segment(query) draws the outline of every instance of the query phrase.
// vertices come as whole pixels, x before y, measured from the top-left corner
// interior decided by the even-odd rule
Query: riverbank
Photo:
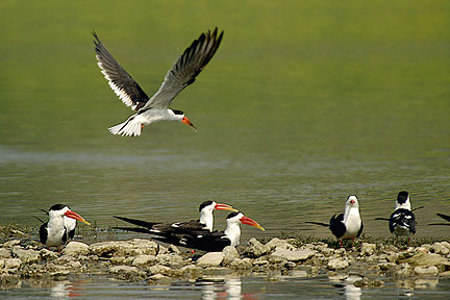
[[[278,280],[284,276],[312,277],[326,274],[330,278],[341,280],[351,277],[355,286],[362,287],[373,287],[382,286],[386,280],[400,281],[405,279],[450,277],[450,243],[446,241],[436,241],[415,246],[397,245],[379,242],[360,242],[341,248],[334,242],[328,243],[306,239],[284,239],[274,238],[267,242],[251,239],[247,244],[236,247],[226,247],[222,252],[196,253],[170,245],[166,247],[151,240],[143,239],[132,239],[124,241],[103,241],[90,244],[74,241],[68,244],[60,253],[43,248],[38,242],[29,239],[26,233],[12,227],[2,227],[2,239],[8,234],[11,239],[0,245],[0,279],[2,288],[14,287],[19,282],[25,280],[64,280],[70,278],[88,276],[102,276],[117,280],[134,281],[144,281],[150,284],[169,284],[175,281],[195,282],[200,281],[219,281],[228,276],[264,276],[269,280]]]

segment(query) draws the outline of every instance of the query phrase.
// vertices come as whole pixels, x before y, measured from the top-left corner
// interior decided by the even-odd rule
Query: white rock
[[[277,238],[273,238],[265,245],[271,248],[269,249],[273,249],[277,248],[290,250],[295,250],[296,248],[285,240],[282,240]]]
[[[339,258],[334,258],[328,261],[328,269],[333,270],[338,270],[347,268],[349,266],[349,262],[345,259]]]
[[[16,269],[20,268],[22,261],[20,259],[16,258],[11,258],[9,259],[5,259],[4,266],[7,269]]]
[[[153,264],[157,261],[156,256],[152,255],[139,255],[135,257],[132,263],[133,266],[140,266]]]
[[[376,244],[362,243],[361,250],[361,254],[369,256],[374,254],[376,249]]]
[[[132,266],[128,266],[123,265],[119,266],[114,266],[109,269],[109,270],[111,273],[120,274],[130,274],[135,275],[133,274],[138,274],[139,272],[138,268]]]
[[[40,260],[40,255],[38,251],[32,250],[26,250],[19,247],[15,247],[12,249],[12,253],[24,263],[29,263],[36,262]]]
[[[232,246],[226,246],[222,251],[222,252],[224,255],[224,259],[222,263],[222,264],[226,266],[232,263],[234,260],[239,258],[239,254],[236,248]]]
[[[313,256],[317,253],[315,250],[305,249],[297,250],[293,250],[293,251],[282,248],[277,247],[273,253],[270,255],[275,256],[279,256],[288,260],[289,261],[295,261],[293,262],[299,261],[303,261]]]
[[[11,254],[9,250],[4,248],[0,248],[0,258],[11,258]]]
[[[70,255],[75,257],[81,255],[87,255],[89,252],[89,247],[87,244],[79,242],[73,241],[72,241],[63,249],[62,253],[65,254]]]
[[[414,272],[419,275],[435,275],[439,273],[439,271],[437,267],[435,266],[423,267],[417,266],[414,268]]]
[[[197,264],[198,266],[207,267],[215,267],[220,265],[224,259],[225,256],[224,253],[220,252],[209,252],[204,255],[197,260]]]

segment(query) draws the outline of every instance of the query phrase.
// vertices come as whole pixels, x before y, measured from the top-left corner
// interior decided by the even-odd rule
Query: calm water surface
[[[343,211],[345,200],[350,193],[358,195],[367,236],[387,236],[387,224],[372,219],[391,215],[397,193],[402,190],[410,191],[413,206],[426,206],[416,212],[419,225],[417,236],[450,238],[449,227],[425,225],[437,221],[436,212],[450,213],[450,138],[450,79],[448,71],[450,66],[449,3],[440,1],[424,4],[407,1],[363,3],[356,1],[315,3],[291,1],[261,5],[259,1],[215,3],[200,0],[197,6],[185,1],[123,3],[119,1],[62,4],[56,0],[43,3],[1,1],[0,8],[4,13],[0,52],[0,222],[39,225],[32,216],[55,203],[67,203],[76,211],[99,226],[117,225],[112,214],[165,222],[197,218],[198,204],[207,199],[232,204],[266,227],[266,233],[245,227],[243,238],[301,234],[328,237],[326,229],[304,225],[305,221],[327,221],[332,215]],[[123,138],[109,134],[107,128],[124,120],[131,113],[111,91],[97,67],[90,33],[94,28],[109,50],[149,94],[156,91],[165,73],[177,56],[201,32],[216,25],[225,30],[224,40],[216,55],[195,82],[173,102],[173,108],[182,109],[201,130],[197,133],[179,123],[161,123],[146,127],[140,138]],[[179,297],[176,286],[162,289],[116,284],[121,293],[138,297]],[[243,290],[276,298],[284,287],[294,283],[289,280],[275,283],[244,279]],[[344,289],[319,279],[317,289],[311,289],[311,298],[343,296]],[[92,279],[81,283],[87,295],[106,292],[111,282]],[[7,292],[9,296],[41,293],[49,296],[50,290],[25,287]],[[362,292],[361,297],[397,293],[395,287],[387,285],[382,289]],[[218,212],[216,226],[223,228],[225,214]],[[195,296],[201,295],[202,286],[189,287]],[[437,285],[436,295],[448,286],[448,281]],[[294,285],[308,285],[308,280],[299,280]]]

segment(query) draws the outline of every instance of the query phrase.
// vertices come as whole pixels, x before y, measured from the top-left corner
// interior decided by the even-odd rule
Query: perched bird
[[[170,223],[150,222],[139,220],[122,217],[114,216],[116,218],[141,227],[142,228],[124,227],[114,227],[114,229],[118,229],[148,233],[160,234],[163,233],[168,234],[172,232],[177,232],[177,230],[187,230],[191,232],[198,231],[203,232],[204,230],[211,231],[213,230],[214,218],[214,210],[221,210],[238,211],[229,205],[215,202],[216,201],[205,201],[199,205],[200,219],[181,222]]]
[[[355,238],[360,236],[363,230],[364,226],[363,222],[360,216],[358,198],[352,195],[347,198],[344,214],[334,215],[331,218],[329,224],[317,222],[306,222],[306,223],[318,225],[328,227],[335,236],[342,246],[342,239],[351,239],[353,242]]]
[[[72,219],[77,220],[89,225],[91,224],[78,214],[70,210],[70,207],[67,205],[59,204],[55,204],[48,210],[49,221],[41,225],[39,232],[40,236],[40,241],[49,248],[50,247],[58,247],[59,251],[61,246],[66,244],[67,241],[71,238],[70,233],[71,229],[66,226],[65,221],[65,217]]]
[[[77,222],[75,219],[65,216],[63,217],[64,221],[64,225],[67,229],[68,231],[68,235],[69,239],[73,239],[75,235],[76,225],[77,227]],[[45,213],[47,215],[49,214],[47,210],[41,209],[41,211]],[[40,219],[36,217],[34,217],[43,223],[46,223]]]
[[[187,228],[172,228],[168,231],[155,231],[147,230],[147,228],[128,228],[128,230],[139,232],[146,232],[156,235],[153,239],[180,246],[206,251],[220,251],[227,246],[237,246],[240,242],[241,231],[240,224],[247,224],[258,228],[264,231],[265,229],[252,219],[247,217],[241,212],[232,212],[227,217],[227,227],[225,231],[210,231],[207,229],[196,229],[192,230]]]
[[[450,226],[450,216],[448,215],[443,214],[439,213],[437,213],[437,215],[448,222],[449,223],[437,223],[427,224],[430,225],[437,225]]]
[[[401,191],[398,195],[396,202],[394,211],[391,215],[389,221],[389,226],[390,232],[397,236],[408,236],[408,243],[410,239],[409,236],[416,233],[416,222],[414,213],[411,210],[411,203],[409,197],[409,193],[405,191]]]
[[[219,35],[217,28],[212,32],[202,33],[183,53],[173,65],[166,75],[164,80],[158,91],[150,98],[138,84],[118,63],[101,42],[95,32],[93,34],[95,38],[94,42],[98,64],[112,89],[125,105],[129,106],[137,112],[130,117],[124,122],[108,129],[112,134],[126,136],[139,136],[144,125],[166,120],[169,121],[180,121],[196,129],[195,127],[182,111],[170,108],[169,106],[175,97],[186,87],[194,82],[196,77],[203,69],[215,54],[221,42],[223,35],[223,30]]]

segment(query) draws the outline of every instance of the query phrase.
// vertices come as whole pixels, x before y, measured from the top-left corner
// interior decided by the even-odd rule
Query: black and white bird
[[[64,216],[64,225],[68,230],[68,235],[69,239],[73,239],[75,235],[75,232],[77,224],[77,220]],[[43,209],[40,210],[45,213],[48,217],[49,213],[49,212]],[[43,223],[46,223],[40,219],[36,217],[34,217]]]
[[[264,231],[265,229],[254,220],[245,216],[242,212],[232,212],[227,217],[227,228],[223,231],[210,231],[206,228],[202,229],[192,229],[180,227],[165,231],[155,231],[147,230],[147,228],[127,228],[127,230],[151,233],[155,235],[154,239],[167,243],[194,249],[206,251],[220,251],[227,246],[237,246],[240,242],[241,232],[240,223],[253,226]]]
[[[391,215],[389,219],[389,226],[390,232],[397,236],[408,236],[408,240],[410,239],[410,235],[416,234],[416,222],[414,213],[411,210],[411,202],[409,197],[409,193],[405,191],[401,191],[398,195],[396,202],[394,211]]]
[[[114,217],[121,220],[135,225],[140,226],[140,228],[126,227],[114,227],[114,229],[118,229],[141,232],[147,233],[162,234],[160,233],[168,234],[172,232],[176,232],[179,230],[187,230],[191,232],[198,231],[202,232],[205,230],[212,232],[214,224],[214,211],[219,210],[238,211],[231,206],[226,204],[218,203],[214,201],[204,201],[199,205],[200,219],[181,222],[170,223],[150,222],[134,219],[115,216]]]
[[[342,239],[351,239],[353,242],[355,238],[360,236],[363,230],[364,226],[363,222],[360,216],[359,207],[359,203],[357,197],[352,195],[347,198],[344,214],[334,215],[331,218],[329,224],[317,222],[306,222],[306,223],[318,225],[328,227],[333,234],[337,239],[342,246]]]
[[[130,136],[139,136],[144,125],[162,121],[180,121],[196,129],[196,128],[182,111],[169,108],[169,106],[175,97],[185,88],[194,82],[196,77],[203,69],[215,54],[221,42],[223,35],[223,30],[219,35],[217,28],[212,32],[202,33],[183,53],[173,65],[166,75],[162,84],[157,92],[150,98],[139,85],[118,63],[101,42],[96,33],[94,31],[96,56],[99,66],[112,89],[125,105],[130,106],[136,113],[129,117],[125,122],[109,128],[110,132],[115,135]]]
[[[67,218],[74,220],[76,224],[77,220],[89,225],[91,224],[78,214],[72,211],[68,205],[60,204],[55,204],[48,210],[49,221],[41,225],[39,232],[40,236],[40,241],[49,248],[52,247],[56,247],[60,250],[61,246],[66,244],[74,235],[74,229],[73,222],[68,222],[64,219]]]

